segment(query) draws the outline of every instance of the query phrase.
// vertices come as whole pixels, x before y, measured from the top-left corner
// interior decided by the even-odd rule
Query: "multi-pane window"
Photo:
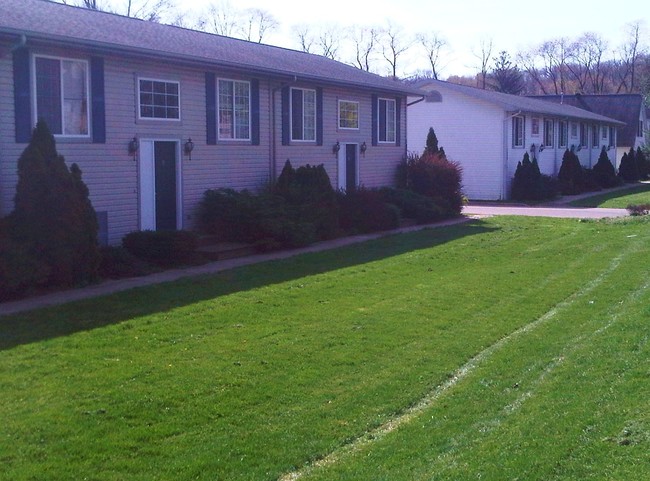
[[[571,122],[571,138],[577,138],[578,134],[577,123],[573,122]]]
[[[616,137],[616,131],[614,127],[609,127],[609,146],[613,146],[612,147],[615,145]]]
[[[560,121],[559,124],[559,146],[562,147],[567,147],[568,143],[568,125],[566,121]]]
[[[316,140],[316,90],[293,88],[291,90],[291,126],[292,140],[305,141],[312,141]]]
[[[139,81],[139,114],[140,118],[151,119],[157,119],[180,120],[180,100],[179,83],[177,82],[141,78]]]
[[[45,57],[34,57],[35,81],[35,91],[36,119],[44,119],[53,135],[72,136],[88,136],[89,129],[88,62],[78,60],[64,59]]]
[[[599,146],[599,127],[596,125],[592,125],[592,131],[591,129],[592,134],[591,136],[592,148],[598,148]]]
[[[608,138],[608,127],[604,126],[602,126],[601,128],[602,134],[601,132],[601,136],[603,140],[607,140]]]
[[[396,142],[396,100],[388,99],[378,98],[378,138],[379,142]]]
[[[532,118],[531,121],[531,132],[532,136],[539,136],[540,130],[540,122],[538,118]]]
[[[359,129],[359,103],[354,101],[339,100],[338,107],[339,105],[339,128],[344,129]]]
[[[579,145],[582,146],[586,147],[587,145],[587,125],[584,123],[580,123],[580,141]]]
[[[525,140],[524,129],[525,124],[524,117],[518,116],[512,117],[512,143],[513,147],[524,147]]]
[[[219,107],[218,124],[219,139],[234,140],[250,140],[250,83],[243,81],[224,80],[220,79],[218,82],[218,95]]]
[[[549,119],[544,119],[544,138],[543,142],[544,146],[548,147],[552,147],[554,144],[554,124],[553,120]]]

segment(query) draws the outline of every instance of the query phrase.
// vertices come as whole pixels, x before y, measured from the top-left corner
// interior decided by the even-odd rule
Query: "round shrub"
[[[436,154],[423,153],[424,155],[412,157],[408,163],[408,185],[411,190],[430,198],[444,210],[446,217],[460,214],[463,203],[463,197],[461,189],[462,169],[458,163],[447,160],[441,151]]]

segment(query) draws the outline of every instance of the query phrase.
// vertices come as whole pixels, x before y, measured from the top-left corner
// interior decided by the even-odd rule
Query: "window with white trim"
[[[143,78],[139,78],[138,83],[139,87],[138,91],[139,103],[139,118],[144,119],[180,120],[180,83],[176,81],[171,81]]]
[[[344,100],[338,100],[339,126],[340,129],[350,129],[359,130],[359,102]]]
[[[39,56],[34,56],[34,66],[35,120],[44,119],[53,135],[75,137],[87,137],[89,133],[89,87],[88,62],[81,60]]]
[[[311,89],[291,88],[291,139],[297,141],[316,141],[316,91]]]
[[[587,146],[587,126],[586,124],[581,122],[580,125],[580,140],[579,145],[585,147]]]
[[[238,81],[232,80],[218,79],[218,134],[220,140],[251,140],[250,113],[250,83],[246,81]]]
[[[378,141],[381,143],[392,143],[396,142],[396,101],[393,99],[378,98]]]
[[[571,127],[570,125],[571,131],[571,138],[577,138],[578,136],[578,127],[576,122],[571,122]]]
[[[607,140],[608,138],[608,127],[606,126],[601,126],[601,130],[602,132],[601,136],[603,140]]]
[[[534,136],[539,136],[540,132],[540,122],[538,118],[532,118],[531,121],[531,135]]]
[[[592,134],[591,136],[592,148],[598,148],[600,144],[599,137],[599,129],[598,125],[592,125],[592,131],[591,129]]]
[[[554,143],[554,121],[551,119],[544,119],[544,139],[543,143],[545,147],[553,147]]]
[[[512,144],[514,148],[519,148],[524,147],[525,141],[525,135],[524,131],[525,125],[525,121],[524,117],[520,116],[514,116],[512,119]]]
[[[568,145],[568,125],[567,121],[560,121],[559,124],[559,146],[562,147],[567,147]]]

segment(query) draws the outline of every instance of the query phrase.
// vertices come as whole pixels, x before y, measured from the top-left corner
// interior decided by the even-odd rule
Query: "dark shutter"
[[[23,47],[13,52],[14,101],[15,113],[15,135],[16,143],[26,143],[30,141],[32,128],[30,88],[30,62],[29,51]]]
[[[316,90],[316,139],[317,145],[322,146],[323,144],[323,89],[319,87]]]
[[[216,145],[217,136],[216,129],[216,81],[214,73],[206,72],[205,76],[206,96],[206,141],[207,145]]]
[[[372,115],[371,119],[372,133],[372,145],[377,147],[378,143],[378,95],[371,95],[371,104],[372,102],[371,109]]]
[[[281,106],[282,128],[282,145],[290,145],[290,87],[287,86],[282,88],[281,97]]]
[[[104,85],[104,59],[100,57],[91,57],[91,91],[92,113],[92,137],[93,143],[98,143],[102,144],[106,142],[105,102]]]
[[[396,146],[400,146],[401,144],[401,98],[396,98],[396,122],[395,133],[396,137],[395,142],[396,142]]]
[[[259,80],[253,79],[251,82],[251,139],[252,145],[260,145],[260,110],[259,87]]]

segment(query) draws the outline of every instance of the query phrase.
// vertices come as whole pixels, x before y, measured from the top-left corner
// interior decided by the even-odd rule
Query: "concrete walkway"
[[[509,215],[544,217],[571,218],[581,218],[598,219],[612,217],[623,217],[628,215],[627,209],[595,208],[560,207],[538,206],[540,207],[525,206],[501,205],[469,205],[464,207],[463,212],[464,215],[480,216]]]

